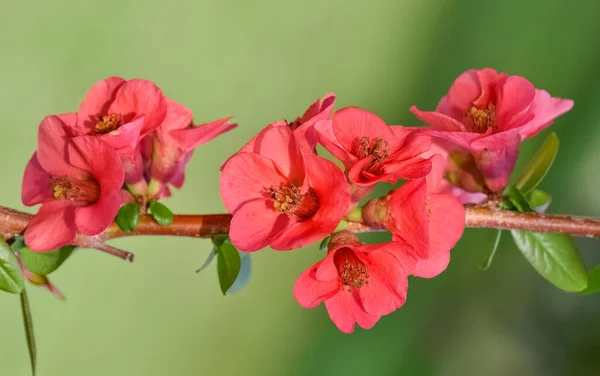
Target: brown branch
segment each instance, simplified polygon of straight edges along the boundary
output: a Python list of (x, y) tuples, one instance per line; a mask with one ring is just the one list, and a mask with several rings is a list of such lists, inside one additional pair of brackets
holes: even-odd
[[(127, 236), (146, 235), (181, 236), (185, 237), (208, 238), (215, 234), (228, 233), (231, 219), (231, 214), (212, 214), (208, 215), (175, 215), (172, 224), (168, 226), (162, 226), (158, 224), (148, 215), (141, 216), (134, 232), (124, 233), (114, 222), (102, 234), (92, 237), (78, 234), (75, 240), (75, 245), (84, 248), (93, 248), (119, 257), (129, 261), (133, 261), (133, 254), (105, 244), (106, 240)], [(502, 210), (487, 206), (475, 206), (469, 205), (465, 207), (466, 219), (466, 227), (479, 228), (511, 229), (553, 233), (563, 233), (575, 236), (594, 237), (600, 237), (600, 220), (591, 218), (537, 213), (521, 213)], [(33, 215), (0, 206), (0, 235), (7, 240), (23, 232)], [(358, 222), (348, 223), (347, 230), (354, 232), (378, 231)]]

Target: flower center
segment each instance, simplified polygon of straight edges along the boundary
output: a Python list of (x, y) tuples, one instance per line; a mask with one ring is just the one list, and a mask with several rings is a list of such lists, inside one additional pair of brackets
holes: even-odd
[(112, 113), (114, 114), (111, 114), (99, 117), (99, 119), (95, 126), (96, 134), (106, 134), (118, 129), (122, 124), (122, 119), (121, 114)]
[(295, 215), (302, 221), (309, 219), (318, 211), (320, 205), (318, 197), (312, 188), (308, 190), (305, 194), (301, 194), (300, 188), (291, 183), (290, 185), (286, 186), (273, 187), (269, 188), (269, 196), (273, 201), (273, 207), (279, 212), (288, 215), (288, 216)]
[(363, 262), (359, 260), (354, 251), (348, 248), (344, 248), (339, 250), (338, 250), (334, 256), (334, 261), (339, 273), (342, 285), (347, 286), (349, 292), (354, 288), (360, 288), (367, 284), (369, 276), (368, 269)]
[(71, 179), (65, 176), (55, 176), (50, 179), (49, 188), (52, 189), (52, 194), (55, 200), (59, 200), (82, 201), (90, 203), (97, 201), (100, 195), (100, 185), (94, 180), (81, 180)]
[(383, 162), (389, 158), (389, 143), (385, 140), (380, 138), (376, 138), (372, 141), (365, 137), (356, 138), (353, 145), (352, 152), (355, 156), (362, 159), (363, 158), (371, 157), (369, 163), (365, 166), (364, 170), (375, 174), (380, 173)]
[(489, 128), (496, 129), (496, 109), (494, 104), (489, 103), (485, 110), (481, 110), (474, 106), (472, 107), (466, 115), (469, 119), (472, 125), (472, 131), (479, 133), (485, 133)]

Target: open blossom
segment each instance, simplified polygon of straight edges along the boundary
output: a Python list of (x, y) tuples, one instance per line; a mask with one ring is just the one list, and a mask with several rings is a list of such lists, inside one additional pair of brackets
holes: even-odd
[(335, 112), (332, 121), (320, 121), (314, 126), (319, 142), (331, 153), (344, 164), (349, 181), (356, 186), (371, 188), (378, 182), (396, 183), (398, 179), (409, 179), (420, 178), (429, 173), (431, 167), (429, 161), (419, 156), (429, 149), (431, 141), (429, 137), (419, 132), (410, 130), (400, 126), (389, 127), (382, 119), (371, 113), (356, 107), (347, 107)]
[(294, 295), (299, 304), (306, 308), (313, 308), (324, 302), (331, 319), (343, 333), (352, 333), (356, 323), (364, 329), (370, 329), (384, 315), (389, 314), (402, 306), (406, 300), (408, 285), (407, 275), (412, 274), (416, 264), (416, 259), (410, 246), (403, 242), (392, 242), (368, 245), (362, 244), (353, 234), (343, 231), (333, 235), (329, 245), (329, 250), (324, 260), (318, 262), (301, 274), (294, 286)]
[(77, 231), (90, 236), (96, 235), (104, 230), (114, 218), (122, 204), (120, 190), (124, 181), (124, 171), (118, 155), (110, 146), (97, 138), (89, 136), (80, 136), (71, 138), (70, 130), (58, 116), (48, 116), (40, 124), (38, 139), (38, 148), (26, 167), (22, 185), (22, 203), (28, 206), (43, 204), (38, 212), (29, 223), (24, 235), (26, 244), (34, 251), (50, 251), (73, 242)]
[(255, 152), (240, 152), (233, 156), (225, 165), (222, 172), (220, 186), (221, 195), (226, 207), (233, 215), (231, 223), (230, 236), (232, 243), (243, 251), (255, 251), (268, 246), (277, 250), (289, 250), (309, 245), (321, 239), (334, 230), (348, 209), (350, 197), (349, 187), (341, 170), (332, 162), (314, 155), (303, 155), (298, 147), (292, 130), (287, 127), (271, 127), (256, 141)]
[(255, 144), (270, 127), (275, 126), (281, 126), (290, 128), (293, 132), (298, 146), (303, 153), (315, 154), (315, 148), (317, 143), (317, 139), (315, 135), (311, 130), (318, 121), (330, 119), (336, 98), (333, 93), (327, 93), (325, 97), (316, 101), (307, 109), (303, 115), (290, 122), (282, 120), (272, 123), (261, 132), (250, 140), (239, 152), (255, 152)]
[(442, 98), (435, 112), (423, 112), (413, 106), (411, 110), (418, 118), (429, 124), (428, 134), (445, 140), (472, 153), (478, 168), (483, 173), (489, 191), (498, 192), (504, 189), (516, 162), (520, 144), (523, 140), (531, 138), (550, 125), (554, 119), (572, 108), (573, 104), (572, 100), (551, 97), (549, 93), (535, 88), (532, 83), (520, 76), (512, 76), (488, 68), (480, 70), (469, 70), (458, 77), (450, 89), (448, 95)]
[(177, 102), (167, 99), (167, 114), (163, 122), (146, 141), (144, 158), (150, 162), (150, 178), (160, 183), (162, 189), (168, 189), (167, 183), (179, 188), (183, 185), (185, 167), (191, 158), (194, 149), (218, 136), (235, 128), (237, 124), (229, 122), (230, 118), (224, 118), (208, 123), (196, 126), (192, 124), (193, 116), (192, 111)]

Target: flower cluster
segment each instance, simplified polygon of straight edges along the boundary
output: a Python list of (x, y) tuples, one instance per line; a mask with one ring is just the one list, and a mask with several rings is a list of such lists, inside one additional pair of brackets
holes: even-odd
[[(550, 125), (553, 119), (571, 108), (573, 101), (553, 98), (545, 91), (536, 89), (524, 78), (484, 69), (469, 71), (460, 76), (434, 112), (422, 112), (412, 106), (411, 111), (431, 126), (418, 128), (388, 125), (374, 114), (356, 107), (349, 107), (333, 112), (334, 96), (330, 94), (312, 104), (307, 112), (294, 122), (279, 121), (271, 123), (222, 166), (221, 194), (226, 207), (233, 215), (230, 232), (231, 242), (244, 252), (256, 251), (268, 246), (279, 251), (301, 248), (331, 235), (326, 257), (301, 274), (294, 287), (294, 296), (302, 307), (313, 308), (323, 302), (332, 320), (342, 332), (351, 333), (356, 325), (369, 329), (381, 318), (402, 306), (406, 299), (409, 275), (431, 279), (446, 269), (450, 259), (450, 251), (462, 235), (465, 223), (464, 202), (479, 202), (503, 190), (514, 167), (520, 143)], [(365, 245), (345, 227), (356, 221), (373, 229), (384, 229), (392, 233), (392, 242)], [(363, 207), (358, 206), (380, 181), (395, 184), (406, 182), (383, 197), (370, 199)], [(316, 144), (321, 145), (342, 164), (344, 169), (317, 155)]]
[(28, 206), (43, 204), (24, 233), (26, 246), (37, 252), (50, 251), (73, 242), (78, 232), (88, 236), (94, 236), (104, 231), (114, 219), (121, 206), (128, 201), (136, 201), (144, 211), (147, 201), (170, 196), (169, 185), (179, 188), (183, 185), (185, 165), (189, 162), (194, 148), (235, 127), (226, 118), (198, 126), (193, 125), (191, 111), (182, 105), (167, 98), (157, 86), (150, 81), (139, 79), (125, 80), (118, 77), (111, 77), (95, 84), (89, 91), (76, 112), (48, 116), (42, 120), (39, 128), (37, 149), (26, 167), (22, 185), (22, 202)]

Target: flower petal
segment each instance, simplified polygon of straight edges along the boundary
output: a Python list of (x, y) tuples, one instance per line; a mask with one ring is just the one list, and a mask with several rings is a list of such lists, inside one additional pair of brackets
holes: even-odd
[(66, 200), (47, 202), (41, 206), (39, 211), (29, 222), (24, 234), (24, 239), (27, 246), (32, 250), (38, 252), (42, 252), (51, 251), (68, 244), (72, 243), (75, 239), (76, 231), (74, 223), (74, 208), (71, 202)]
[(38, 135), (38, 145), (37, 154), (38, 160), (43, 169), (51, 175), (64, 176), (79, 176), (85, 173), (69, 164), (67, 156), (67, 142), (73, 136), (70, 129), (56, 116), (47, 116), (40, 124)]
[(480, 83), (479, 77), (476, 70), (468, 70), (460, 75), (454, 82), (451, 87), (448, 94), (448, 101), (451, 106), (459, 109), (464, 112), (474, 105), (472, 103), (478, 99), (482, 93), (483, 89)]
[(260, 155), (253, 153), (239, 153), (232, 157), (226, 164), (221, 175), (220, 184), (220, 191), (222, 199), (229, 212), (234, 213), (246, 202), (265, 197), (267, 192), (270, 187), (278, 187), (288, 183), (287, 179), (282, 175), (273, 161)]
[(289, 220), (289, 217), (274, 210), (272, 203), (262, 199), (257, 199), (244, 204), (235, 212), (231, 221), (230, 236), (231, 242), (239, 249), (246, 252), (251, 252), (259, 250), (270, 244), (273, 238), (285, 228)]
[(255, 142), (255, 148), (259, 154), (274, 161), (281, 171), (289, 180), (297, 185), (302, 184), (305, 176), (305, 167), (301, 152), (294, 137), (291, 129), (287, 127), (273, 126), (266, 131), (260, 133)]
[(424, 179), (409, 181), (392, 193), (389, 203), (390, 210), (390, 214), (393, 220), (393, 227), (389, 229), (394, 236), (394, 241), (398, 238), (404, 241), (414, 248), (416, 255), (420, 258), (427, 258), (429, 253), (429, 227), (428, 223), (430, 218), (426, 209), (426, 193), (427, 187)]
[(145, 117), (141, 132), (142, 137), (155, 130), (163, 121), (166, 115), (167, 109), (166, 100), (161, 90), (155, 84), (150, 81), (141, 79), (133, 79), (124, 83), (118, 90), (113, 101), (108, 109), (108, 113), (117, 113), (122, 115), (127, 122), (141, 116)]
[(122, 186), (124, 182), (124, 170), (120, 159), (116, 152), (106, 143), (96, 137), (90, 136), (79, 136), (72, 139), (68, 145), (68, 152), (69, 162), (74, 166), (83, 170), (89, 171), (101, 185), (102, 190), (119, 190)]
[(101, 194), (98, 200), (91, 205), (84, 207), (79, 207), (75, 209), (74, 221), (76, 226), (79, 231), (86, 235), (91, 236), (97, 235), (106, 229), (115, 218), (122, 202), (122, 197), (119, 189), (115, 189), (110, 181), (105, 184), (104, 180), (100, 180), (101, 190)]
[(37, 157), (37, 153), (34, 153), (26, 167), (22, 183), (21, 197), (23, 205), (30, 206), (46, 202), (52, 199), (52, 192), (49, 187), (50, 177), (40, 164)]
[(333, 131), (333, 124), (331, 120), (323, 120), (316, 123), (315, 124), (312, 132), (320, 144), (336, 158), (342, 162), (346, 168), (352, 167), (359, 159), (350, 153), (350, 151), (345, 150), (338, 140)]
[(117, 129), (104, 135), (100, 135), (100, 139), (105, 142), (121, 156), (133, 156), (140, 139), (141, 128), (144, 121), (144, 116), (121, 126)]
[(183, 151), (190, 151), (203, 144), (237, 127), (237, 124), (228, 122), (232, 117), (228, 117), (190, 128), (171, 131), (170, 135)]
[(530, 109), (535, 115), (533, 119), (521, 129), (520, 134), (523, 139), (531, 138), (550, 125), (555, 118), (571, 110), (574, 104), (573, 100), (552, 97), (549, 93), (543, 90), (536, 90), (535, 98)]
[(505, 81), (501, 92), (496, 104), (496, 115), (497, 123), (501, 127), (508, 125), (514, 117), (526, 110), (533, 102), (536, 92), (535, 88), (531, 82), (524, 78), (519, 76), (510, 76)]
[(450, 259), (450, 251), (462, 236), (465, 224), (465, 214), (463, 206), (458, 199), (450, 195), (437, 194), (431, 195), (427, 204), (431, 214), (429, 221), (430, 250), (428, 259), (419, 260), (413, 275), (424, 278), (431, 278), (436, 276), (446, 269)]
[(416, 106), (411, 106), (410, 110), (417, 118), (426, 123), (430, 125), (430, 129), (445, 132), (466, 132), (466, 127), (462, 123), (447, 115), (437, 112), (428, 112), (419, 110)]
[(323, 281), (317, 280), (315, 274), (322, 261), (318, 262), (309, 268), (302, 273), (294, 284), (293, 293), (300, 306), (307, 308), (313, 308), (319, 305), (321, 302), (326, 300), (338, 292), (339, 288), (337, 280)]
[(394, 135), (386, 123), (376, 115), (372, 113), (357, 107), (347, 107), (337, 111), (333, 116), (333, 131), (339, 143), (346, 151), (350, 152), (353, 150), (356, 140), (362, 137), (366, 137), (371, 140), (380, 138), (389, 142), (394, 139)]
[(87, 93), (85, 98), (78, 109), (76, 126), (78, 134), (90, 134), (95, 128), (99, 116), (108, 115), (109, 106), (115, 98), (118, 89), (126, 82), (123, 78), (117, 77), (110, 77), (95, 84)]
[(363, 329), (371, 329), (382, 316), (370, 314), (364, 311), (360, 304), (358, 294), (356, 291), (352, 292), (342, 290), (324, 302), (332, 322), (344, 333), (349, 334), (354, 332), (355, 322), (359, 324)]

